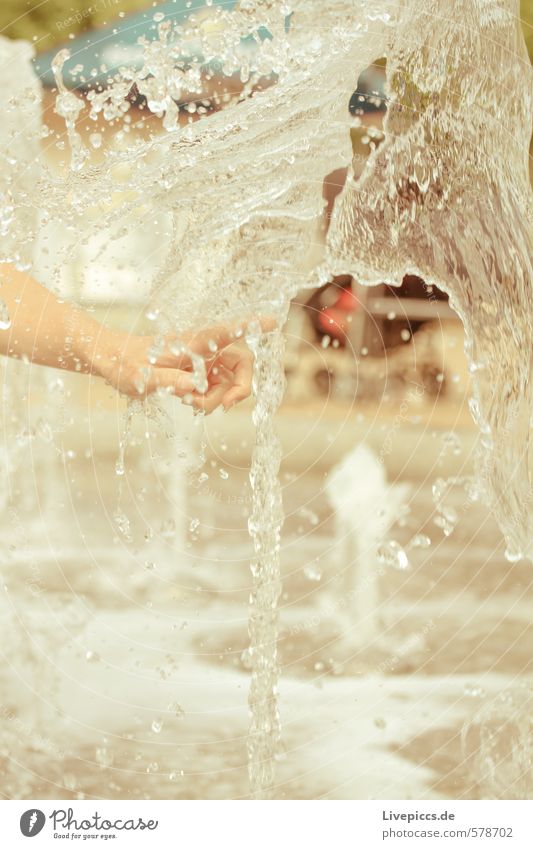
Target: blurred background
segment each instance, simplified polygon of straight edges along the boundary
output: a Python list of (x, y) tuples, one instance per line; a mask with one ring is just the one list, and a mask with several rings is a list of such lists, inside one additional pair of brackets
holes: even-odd
[[(158, 6), (177, 7), (182, 6), (187, 7), (187, 3), (147, 3), (143, 0), (104, 0), (90, 4), (80, 0), (49, 0), (45, 4), (32, 0), (4, 0), (0, 18), (3, 33), (9, 37), (32, 40), (38, 43), (38, 50), (46, 50), (62, 42), (65, 36), (58, 24), (71, 17), (73, 21), (68, 24), (68, 32), (76, 34), (89, 29), (104, 26), (122, 13), (129, 13), (146, 10)], [(530, 0), (520, 0), (520, 13), (524, 28), (524, 33), (530, 53), (532, 48), (533, 4)], [(201, 5), (193, 2), (189, 7)]]
[[(468, 408), (469, 384), (462, 327), (443, 293), (410, 275), (397, 287), (364, 287), (344, 276), (294, 300), (285, 332), (287, 391), (277, 422), (283, 448), (282, 483), (286, 519), (282, 547), (283, 587), (279, 643), (284, 748), (279, 752), (277, 795), (282, 798), (528, 798), (531, 791), (530, 564), (508, 564), (499, 530), (470, 487), (478, 436)], [(125, 433), (125, 403), (96, 380), (8, 363), (4, 384), (15, 385), (19, 415), (4, 517), (7, 636), (0, 711), (2, 794), (17, 798), (246, 798), (248, 564), (252, 553), (246, 526), (250, 496), (247, 477), (253, 440), (250, 402), (226, 415), (193, 421), (187, 411), (171, 407), (165, 420), (145, 410)], [(64, 81), (83, 98), (104, 87), (119, 66), (140, 61), (139, 39), (156, 38), (158, 16), (210, 15), (200, 0), (148, 4), (145, 0), (118, 0), (26, 2), (3, 0), (0, 12), (1, 35), (31, 42), (41, 151), (48, 166), (62, 173), (68, 164), (65, 126), (54, 110), (56, 90), (50, 63), (59, 48), (70, 47)], [(112, 325), (144, 331), (152, 326), (149, 267), (170, 237), (164, 219), (145, 229), (131, 221), (131, 233), (110, 248), (90, 239), (61, 269), (60, 291)], [(351, 134), (356, 172), (383, 138), (385, 67), (380, 59), (361, 76), (345, 109), (360, 120)], [(119, 131), (82, 113), (77, 126), (97, 164), (104, 148), (120, 148), (124, 131), (144, 139), (161, 131), (132, 92), (129, 123)], [(225, 76), (207, 68), (201, 94), (180, 104), (180, 123), (203, 119), (243, 94), (239, 74)], [(48, 283), (47, 250), (63, 251), (66, 234), (54, 232), (52, 221), (35, 257), (41, 280)], [(346, 175), (341, 169), (325, 177), (323, 232)], [(533, 51), (533, 0), (521, 4), (525, 40)], [(4, 89), (17, 83), (16, 58), (3, 51)], [(121, 442), (127, 448), (123, 474), (115, 468)]]

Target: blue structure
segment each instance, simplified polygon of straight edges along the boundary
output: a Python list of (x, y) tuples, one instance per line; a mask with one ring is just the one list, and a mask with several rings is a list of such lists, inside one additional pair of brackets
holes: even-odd
[[(184, 21), (193, 13), (207, 7), (206, 0), (167, 0), (155, 7), (150, 4), (146, 10), (114, 20), (104, 27), (86, 32), (45, 53), (38, 55), (34, 61), (35, 70), (43, 85), (53, 88), (56, 82), (51, 67), (54, 58), (61, 48), (68, 48), (71, 54), (63, 69), (64, 83), (72, 89), (84, 89), (107, 86), (108, 80), (123, 66), (141, 68), (143, 51), (138, 39), (156, 40), (158, 36), (159, 21), (154, 19), (154, 15), (164, 15), (163, 19), (180, 23)], [(381, 111), (385, 109), (385, 95), (383, 89), (384, 75), (376, 68), (370, 68), (360, 78), (357, 90), (352, 97), (349, 108), (352, 113)], [(236, 4), (237, 0), (212, 0), (211, 5), (231, 10)], [(266, 28), (260, 28), (259, 35), (267, 39), (270, 35)], [(255, 44), (254, 39), (246, 39), (253, 51)], [(202, 60), (202, 56), (189, 56), (185, 58)], [(286, 20), (287, 30), (290, 24), (290, 15)], [(110, 14), (113, 8), (110, 2)]]
[[(181, 23), (194, 12), (206, 7), (206, 0), (168, 0), (154, 7), (147, 1), (148, 9), (113, 21), (104, 27), (84, 33), (45, 53), (38, 55), (34, 61), (35, 70), (43, 85), (50, 87), (56, 86), (51, 66), (54, 56), (63, 48), (68, 48), (72, 57), (66, 62), (63, 70), (65, 84), (72, 88), (86, 88), (100, 85), (105, 86), (109, 77), (116, 73), (121, 66), (140, 67), (142, 58), (142, 49), (137, 40), (142, 37), (151, 40), (156, 40), (159, 22), (154, 20), (154, 15), (162, 13), (165, 19)], [(231, 9), (236, 5), (236, 0), (212, 0), (211, 5)], [(73, 73), (80, 65), (84, 70)], [(103, 64), (107, 68), (105, 72), (100, 71)], [(110, 4), (110, 15), (114, 14)]]

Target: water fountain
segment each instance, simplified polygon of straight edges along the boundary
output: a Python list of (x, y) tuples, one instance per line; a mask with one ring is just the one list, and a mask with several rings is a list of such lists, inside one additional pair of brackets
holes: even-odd
[[(408, 569), (407, 555), (395, 540), (383, 543), (390, 529), (400, 514), (402, 506), (408, 498), (409, 485), (401, 484), (391, 485), (387, 482), (384, 466), (367, 446), (362, 444), (352, 451), (329, 475), (326, 486), (328, 497), (335, 516), (337, 545), (333, 553), (334, 570), (338, 571), (342, 563), (342, 595), (348, 602), (342, 630), (347, 629), (352, 639), (351, 628), (356, 627), (355, 641), (362, 646), (372, 643), (379, 638), (380, 630), (379, 612), (380, 608), (379, 579), (384, 574), (383, 563), (398, 569)], [(381, 551), (382, 557), (378, 557), (380, 544), (389, 546)]]
[[(256, 355), (256, 444), (251, 472), (253, 500), (249, 526), (255, 549), (250, 625), (252, 684), (249, 701), (252, 717), (249, 747), (252, 794), (260, 799), (273, 794), (274, 762), (280, 735), (277, 695), (277, 601), (280, 589), (279, 542), (283, 517), (277, 474), (281, 456), (272, 421), (283, 392), (281, 330), (289, 300), (303, 286), (316, 286), (335, 274), (352, 274), (362, 285), (387, 282), (397, 286), (408, 272), (444, 289), (465, 325), (475, 389), (471, 410), (482, 431), (479, 489), (496, 511), (512, 561), (531, 554), (528, 434), (531, 411), (529, 302), (532, 212), (527, 155), (531, 126), (532, 74), (518, 23), (518, 3), (513, 0), (362, 2), (331, 0), (318, 11), (315, 0), (243, 0), (234, 11), (212, 10), (221, 27), (207, 30), (194, 16), (178, 28), (155, 17), (159, 39), (146, 45), (142, 70), (123, 69), (105, 90), (89, 93), (89, 119), (108, 121), (120, 137), (94, 165), (75, 126), (84, 104), (62, 84), (62, 70), (69, 53), (62, 50), (54, 64), (58, 90), (56, 111), (64, 118), (70, 144), (70, 167), (60, 176), (45, 169), (30, 190), (24, 187), (25, 166), (18, 165), (16, 151), (2, 191), (5, 209), (0, 257), (28, 268), (32, 262), (18, 250), (52, 219), (83, 241), (107, 228), (111, 238), (125, 236), (124, 220), (165, 213), (173, 236), (153, 275), (153, 290), (162, 318), (158, 332), (181, 332), (197, 324), (268, 314), (276, 317), (278, 329), (265, 335), (252, 325), (247, 340)], [(382, 56), (387, 56), (387, 112), (384, 143), (370, 156), (360, 180), (349, 176), (336, 205), (325, 246), (319, 232), (323, 176), (351, 161), (349, 129), (357, 122), (346, 109), (360, 71)], [(180, 43), (196, 37), (206, 58), (221, 57), (223, 71), (232, 74), (239, 60), (238, 46), (245, 35), (257, 42), (253, 67), (241, 69), (245, 91), (228, 108), (180, 128), (175, 101), (202, 88), (200, 64), (182, 62)], [(165, 131), (145, 141), (127, 140), (128, 95), (133, 91), (161, 121)], [(255, 82), (268, 77), (271, 85), (253, 92)], [(38, 203), (40, 225), (27, 217)], [(52, 286), (59, 280), (59, 267), (53, 269)], [(21, 137), (33, 129), (25, 124)]]

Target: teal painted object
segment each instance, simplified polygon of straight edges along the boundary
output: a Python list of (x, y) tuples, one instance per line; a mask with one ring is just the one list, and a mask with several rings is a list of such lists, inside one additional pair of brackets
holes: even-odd
[[(163, 13), (166, 20), (182, 22), (192, 13), (206, 7), (206, 0), (169, 0), (155, 7), (150, 5), (146, 10), (113, 21), (104, 27), (84, 33), (72, 40), (36, 57), (34, 61), (34, 68), (43, 85), (50, 87), (55, 87), (55, 81), (51, 66), (54, 57), (61, 48), (68, 48), (72, 57), (64, 65), (64, 81), (68, 87), (81, 89), (101, 85), (105, 86), (109, 77), (116, 73), (121, 66), (140, 67), (142, 58), (142, 49), (138, 42), (139, 37), (156, 40), (158, 24), (154, 19), (155, 13)], [(212, 0), (211, 5), (231, 9), (236, 5), (236, 0)], [(73, 69), (83, 65), (83, 71), (73, 74)], [(101, 71), (102, 64), (106, 67), (106, 71)], [(265, 29), (264, 35), (268, 35)]]

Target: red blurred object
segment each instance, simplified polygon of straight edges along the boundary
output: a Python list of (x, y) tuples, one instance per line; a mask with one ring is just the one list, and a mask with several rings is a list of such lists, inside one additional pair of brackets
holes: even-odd
[(325, 308), (319, 313), (318, 320), (320, 329), (326, 334), (344, 344), (347, 335), (349, 322), (349, 317), (359, 309), (360, 304), (351, 287), (351, 282), (345, 287), (343, 287), (337, 299), (333, 305)]

